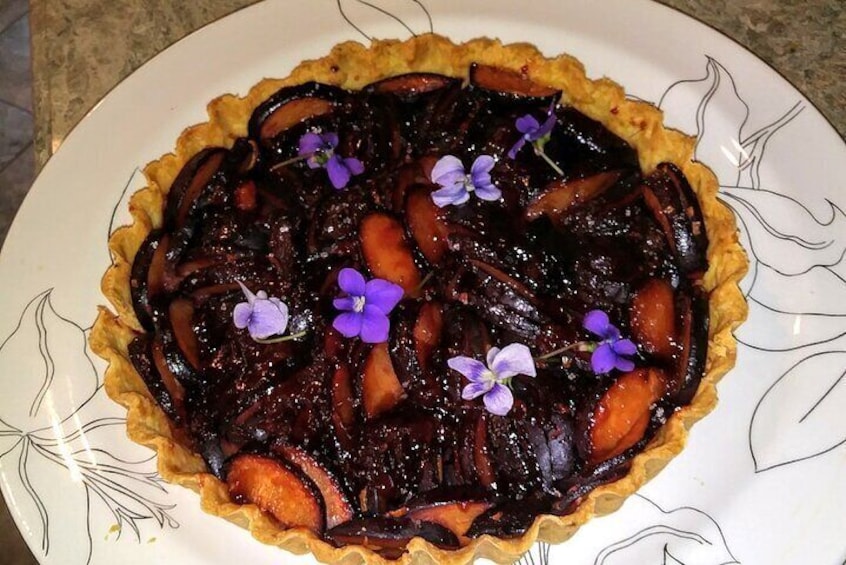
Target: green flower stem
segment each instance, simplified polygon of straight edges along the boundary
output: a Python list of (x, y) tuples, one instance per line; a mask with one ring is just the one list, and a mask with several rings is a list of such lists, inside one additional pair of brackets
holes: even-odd
[(428, 282), (432, 279), (434, 275), (434, 271), (430, 271), (430, 272), (426, 274), (419, 284), (415, 287), (415, 292), (418, 293), (423, 289)]
[(308, 333), (307, 330), (306, 330), (293, 334), (291, 334), (284, 336), (262, 339), (254, 338), (254, 341), (261, 344), (274, 344), (297, 339), (304, 336)]
[(536, 146), (535, 149), (536, 154), (543, 158), (559, 175), (564, 176), (564, 172), (545, 152), (541, 147)]
[(591, 352), (596, 349), (596, 344), (592, 342), (588, 342), (580, 341), (558, 349), (534, 358), (537, 361), (543, 361), (560, 355), (569, 351), (574, 351)]
[(280, 169), (297, 162), (305, 160), (313, 156), (313, 153), (309, 153), (307, 154), (299, 155), (295, 157), (279, 162), (270, 167), (270, 170), (273, 171)]

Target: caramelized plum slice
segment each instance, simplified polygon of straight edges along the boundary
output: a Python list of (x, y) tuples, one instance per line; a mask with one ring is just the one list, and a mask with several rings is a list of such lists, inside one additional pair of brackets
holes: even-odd
[(360, 224), (360, 238), (363, 255), (371, 271), (376, 277), (388, 280), (402, 287), (407, 296), (414, 297), (418, 296), (421, 277), (413, 259), (409, 245), (405, 238), (402, 224), (391, 216), (381, 213), (374, 213), (365, 217)]
[(557, 180), (553, 182), (536, 198), (525, 208), (525, 217), (531, 221), (545, 214), (555, 220), (567, 214), (569, 210), (599, 196), (616, 183), (622, 174), (618, 171), (608, 171), (595, 174), (586, 178)]
[(683, 174), (674, 164), (662, 163), (652, 175), (647, 178), (642, 188), (643, 196), (645, 202), (664, 232), (672, 250), (676, 256), (682, 272), (690, 278), (700, 278), (707, 269), (706, 253), (708, 245), (708, 240), (698, 201), (692, 189)]
[(489, 448), (487, 438), (487, 424), (485, 414), (481, 414), (477, 420), (474, 432), (474, 453), (473, 458), (476, 471), (481, 484), (486, 488), (490, 488), (496, 479), (489, 452)]
[[(153, 341), (146, 333), (135, 338), (129, 345), (128, 349), (129, 357), (134, 367), (141, 377), (151, 395), (156, 401), (158, 405), (175, 423), (180, 424), (183, 420), (184, 410), (182, 405), (183, 397), (179, 398), (180, 405), (176, 404), (174, 397), (166, 385), (157, 368), (157, 364), (154, 360), (151, 346)], [(174, 387), (174, 393), (180, 392), (178, 388)]]
[(413, 538), (420, 537), (439, 547), (451, 549), (461, 547), (456, 535), (440, 524), (422, 521), (416, 522), (407, 518), (386, 518), (385, 517), (353, 520), (338, 526), (326, 532), (326, 538), (338, 546), (351, 545), (361, 545), (373, 550), (381, 550), (390, 549), (403, 551)]
[(162, 340), (160, 336), (156, 336), (153, 340), (151, 346), (151, 357), (155, 368), (158, 373), (162, 383), (170, 398), (170, 404), (172, 407), (172, 412), (171, 416), (178, 425), (183, 424), (187, 422), (187, 416), (184, 405), (185, 401), (185, 389), (176, 376), (171, 370), (165, 356)]
[(372, 348), (365, 362), (362, 378), (362, 391), (364, 410), (367, 418), (374, 418), (396, 406), (406, 395), (395, 372), (386, 343), (379, 343)]
[(370, 84), (362, 89), (367, 92), (388, 93), (394, 94), (403, 99), (413, 97), (417, 95), (448, 87), (456, 83), (460, 83), (461, 80), (434, 73), (421, 73), (411, 73), (387, 78)]
[(438, 217), (438, 209), (431, 198), (431, 188), (427, 186), (417, 185), (409, 193), (406, 200), (406, 216), (409, 227), (418, 247), (428, 262), (434, 265), (440, 264), (442, 258), (448, 249), (447, 237), (449, 233), (448, 226)]
[(641, 368), (621, 375), (601, 397), (588, 418), (587, 429), (588, 453), (587, 458), (590, 463), (596, 464), (621, 454), (641, 440), (649, 424), (652, 406), (664, 393), (667, 379), (661, 370), (654, 368)]
[(423, 506), (409, 510), (406, 516), (415, 521), (431, 522), (441, 525), (456, 535), (462, 545), (466, 545), (470, 540), (465, 536), (475, 519), (491, 507), (492, 503), (485, 501), (455, 501)]
[(145, 330), (150, 331), (154, 328), (152, 316), (153, 311), (150, 302), (148, 282), (148, 275), (150, 271), (152, 259), (157, 248), (162, 234), (160, 230), (153, 230), (148, 235), (137, 252), (132, 265), (130, 276), (130, 293), (134, 311), (139, 322)]
[(355, 407), (351, 374), (346, 365), (340, 365), (335, 369), (331, 385), (332, 411), (331, 418), (336, 434), (341, 445), (345, 449), (352, 449), (353, 443), (351, 432), (355, 423)]
[(319, 535), (324, 531), (326, 525), (324, 506), (320, 492), (313, 482), (286, 462), (279, 460), (252, 454), (243, 454), (235, 457), (229, 464), (226, 480), (231, 494), (236, 501), (253, 503), (262, 510), (269, 513), (285, 527), (300, 527), (305, 528)]
[(679, 344), (681, 351), (677, 366), (677, 374), (674, 388), (676, 402), (687, 404), (692, 400), (705, 369), (708, 340), (709, 319), (708, 314), (708, 299), (700, 292), (695, 289), (691, 296), (682, 295), (677, 302), (679, 306), (680, 316)]
[(494, 66), (473, 63), (470, 68), (470, 84), (498, 94), (506, 93), (523, 97), (540, 98), (547, 99), (560, 96), (560, 91), (534, 82), (518, 72)]
[(192, 210), (215, 175), (220, 171), (227, 153), (227, 149), (219, 148), (209, 148), (201, 151), (190, 160), (182, 169), (172, 184), (165, 209), (165, 224), (170, 229), (180, 229), (185, 225)]
[(649, 280), (635, 292), (632, 301), (630, 313), (630, 324), (634, 340), (642, 346), (646, 352), (668, 359), (675, 353), (676, 349), (674, 345), (676, 330), (675, 296), (671, 285), (666, 281), (654, 278)]
[(428, 362), (434, 350), (439, 344), (443, 327), (442, 306), (436, 302), (427, 302), (420, 309), (413, 331), (417, 359), (419, 366), (424, 368), (428, 366)]
[(256, 108), (250, 119), (249, 126), (250, 137), (256, 140), (267, 141), (305, 120), (329, 114), (336, 108), (347, 95), (343, 90), (333, 86), (313, 82), (309, 82), (296, 86), (284, 87)]
[(190, 365), (197, 371), (200, 367), (200, 359), (199, 346), (193, 326), (194, 308), (191, 300), (179, 298), (171, 302), (169, 309), (169, 315), (175, 339), (180, 349)]
[(353, 518), (353, 509), (347, 497), (336, 478), (321, 464), (304, 450), (296, 446), (287, 444), (281, 444), (273, 447), (274, 452), (281, 454), (284, 458), (295, 466), (312, 481), (321, 493), (326, 508), (326, 528), (332, 528)]

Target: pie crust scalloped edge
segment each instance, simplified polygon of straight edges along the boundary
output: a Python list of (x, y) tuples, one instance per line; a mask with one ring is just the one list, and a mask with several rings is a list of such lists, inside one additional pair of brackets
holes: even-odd
[[(115, 230), (108, 244), (114, 260), (102, 279), (102, 290), (116, 312), (101, 306), (90, 339), (92, 349), (109, 363), (105, 376), (106, 394), (127, 409), (127, 433), (133, 441), (156, 450), (159, 474), (166, 480), (199, 492), (203, 510), (249, 529), (254, 538), (298, 554), (310, 552), (321, 562), (343, 564), (430, 563), (460, 565), (481, 557), (500, 563), (512, 563), (538, 540), (556, 543), (566, 540), (592, 516), (612, 512), (683, 449), (689, 427), (713, 409), (717, 400), (715, 385), (735, 363), (736, 348), (733, 330), (745, 319), (748, 307), (737, 285), (747, 271), (748, 261), (739, 243), (733, 214), (717, 199), (718, 181), (709, 168), (693, 160), (695, 139), (662, 126), (663, 113), (653, 105), (627, 99), (623, 88), (606, 78), (589, 80), (580, 61), (566, 54), (548, 59), (533, 46), (525, 43), (504, 45), (498, 40), (479, 38), (458, 45), (441, 36), (429, 34), (402, 41), (388, 40), (373, 41), (369, 48), (352, 40), (335, 46), (325, 58), (300, 63), (286, 79), (263, 79), (242, 98), (227, 93), (208, 104), (209, 121), (187, 128), (180, 136), (174, 151), (148, 164), (144, 170), (149, 185), (132, 196), (129, 207), (134, 223)], [(142, 329), (133, 311), (129, 285), (131, 264), (147, 233), (162, 224), (163, 202), (179, 170), (195, 153), (208, 146), (231, 146), (235, 139), (246, 135), (247, 122), (254, 108), (283, 86), (314, 80), (355, 90), (382, 78), (409, 72), (426, 71), (464, 78), (472, 61), (522, 71), (535, 82), (563, 90), (563, 101), (597, 120), (637, 149), (642, 170), (650, 173), (660, 162), (671, 161), (683, 170), (700, 201), (709, 240), (708, 257), (710, 266), (702, 281), (709, 294), (710, 325), (706, 372), (691, 404), (674, 412), (645, 449), (633, 459), (630, 472), (620, 480), (598, 487), (588, 495), (573, 514), (562, 516), (540, 515), (523, 537), (502, 539), (486, 535), (457, 550), (444, 550), (416, 537), (399, 560), (389, 561), (364, 546), (334, 547), (306, 529), (284, 527), (252, 504), (242, 505), (232, 502), (225, 484), (207, 472), (203, 459), (179, 443), (172, 427), (128, 359), (127, 346)]]

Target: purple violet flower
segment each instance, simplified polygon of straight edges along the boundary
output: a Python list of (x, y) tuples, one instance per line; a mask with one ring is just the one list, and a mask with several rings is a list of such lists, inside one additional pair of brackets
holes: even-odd
[(637, 346), (630, 339), (622, 339), (619, 329), (611, 323), (607, 314), (601, 310), (592, 310), (585, 315), (583, 322), (583, 327), (601, 339), (591, 357), (591, 367), (596, 374), (605, 374), (615, 368), (621, 371), (632, 371), (635, 366), (633, 360), (626, 358), (637, 354)]
[(345, 268), (340, 271), (338, 279), (339, 288), (347, 295), (334, 299), (333, 306), (341, 312), (333, 321), (333, 327), (347, 338), (359, 336), (364, 343), (379, 343), (387, 341), (390, 327), (388, 315), (403, 297), (403, 288), (384, 279), (375, 278), (366, 282), (364, 276), (353, 268)]
[(364, 170), (364, 164), (358, 159), (353, 157), (349, 158), (343, 158), (334, 152), (340, 141), (336, 132), (319, 133), (309, 132), (300, 137), (298, 155), (302, 157), (307, 157), (307, 164), (311, 169), (320, 168), (326, 168), (330, 181), (335, 189), (341, 189), (347, 186), (352, 176), (361, 174)]
[(448, 366), (461, 374), (471, 382), (462, 390), (462, 398), (468, 401), (483, 395), (483, 399), (486, 409), (494, 415), (504, 416), (511, 410), (514, 400), (509, 386), (513, 377), (519, 374), (536, 377), (536, 369), (534, 360), (528, 347), (518, 343), (513, 343), (501, 349), (494, 347), (489, 350), (486, 357), (486, 365), (479, 361), (465, 356), (456, 356), (447, 361)]
[(557, 174), (564, 176), (562, 169), (545, 153), (544, 147), (549, 140), (551, 132), (557, 122), (557, 118), (554, 112), (555, 104), (552, 103), (547, 112), (547, 117), (542, 125), (532, 114), (527, 114), (515, 120), (515, 127), (522, 135), (514, 145), (510, 149), (507, 154), (510, 159), (515, 159), (518, 153), (526, 143), (531, 143), (534, 149), (535, 154), (544, 159)]
[(237, 304), (233, 311), (233, 322), (238, 329), (246, 328), (254, 340), (263, 340), (275, 335), (283, 334), (287, 327), (289, 319), (289, 313), (287, 305), (279, 299), (274, 297), (268, 297), (267, 293), (260, 290), (254, 295), (241, 281), (237, 281), (247, 301)]
[(517, 119), (515, 123), (515, 127), (522, 135), (518, 141), (512, 146), (508, 153), (508, 158), (515, 159), (517, 154), (527, 142), (533, 144), (542, 146), (551, 132), (557, 120), (555, 115), (551, 106), (546, 119), (542, 125), (532, 114), (527, 114)]
[(501, 191), (492, 183), (490, 173), (495, 164), (495, 160), (492, 156), (484, 155), (477, 157), (473, 163), (469, 175), (465, 171), (464, 166), (460, 159), (452, 155), (446, 155), (437, 161), (431, 172), (431, 181), (443, 187), (431, 194), (433, 202), (439, 207), (463, 204), (469, 200), (471, 192), (475, 192), (480, 199), (488, 201), (497, 201), (501, 196)]

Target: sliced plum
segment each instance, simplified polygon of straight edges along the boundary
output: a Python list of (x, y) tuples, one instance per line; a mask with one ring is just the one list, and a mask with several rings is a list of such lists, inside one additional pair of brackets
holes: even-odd
[(689, 279), (700, 279), (707, 269), (707, 257), (708, 239), (698, 200), (683, 173), (673, 164), (663, 163), (646, 179), (642, 189), (644, 201), (663, 230), (682, 271)]
[(221, 148), (209, 148), (201, 151), (189, 160), (177, 176), (170, 189), (165, 210), (165, 225), (170, 229), (179, 229), (185, 226), (192, 211), (216, 174), (220, 172), (228, 150)]
[(402, 554), (412, 539), (419, 537), (439, 547), (449, 549), (456, 549), (461, 546), (455, 534), (442, 525), (431, 522), (415, 521), (409, 518), (390, 518), (382, 517), (358, 519), (340, 525), (326, 532), (326, 538), (338, 546), (355, 545), (360, 545), (376, 551), (396, 550), (385, 555), (395, 558)]
[(288, 444), (280, 444), (273, 447), (274, 452), (279, 454), (295, 466), (314, 483), (322, 495), (326, 511), (326, 528), (332, 528), (354, 518), (353, 509), (338, 480), (310, 454), (301, 448)]
[(369, 92), (388, 93), (396, 95), (401, 98), (406, 99), (418, 96), (418, 95), (445, 88), (456, 83), (460, 84), (461, 80), (434, 73), (409, 73), (384, 79), (366, 86), (362, 90)]
[(360, 224), (360, 237), (362, 252), (369, 268), (376, 277), (383, 278), (401, 286), (407, 296), (418, 297), (421, 277), (413, 258), (410, 248), (406, 240), (402, 223), (396, 219), (384, 213), (374, 213), (365, 217)]
[(427, 302), (420, 309), (413, 331), (417, 361), (419, 366), (424, 369), (429, 365), (430, 358), (440, 342), (443, 326), (442, 306), (436, 302)]
[(561, 91), (538, 83), (533, 81), (523, 74), (504, 68), (488, 65), (473, 63), (470, 68), (469, 79), (472, 86), (482, 88), (496, 95), (512, 99), (525, 97), (537, 99), (540, 104), (548, 103), (560, 97)]
[(262, 510), (270, 514), (284, 526), (305, 528), (319, 535), (325, 530), (326, 518), (323, 501), (319, 490), (313, 481), (297, 470), (290, 464), (279, 459), (250, 454), (241, 454), (229, 462), (226, 480), (231, 494), (236, 501), (253, 503)]
[(597, 464), (621, 454), (639, 442), (643, 437), (649, 424), (653, 407), (665, 392), (668, 377), (659, 368), (638, 368), (619, 376), (600, 398), (591, 411), (582, 419), (581, 426), (584, 435), (582, 447), (583, 455), (591, 464)]
[(676, 368), (676, 378), (674, 383), (675, 401), (684, 404), (691, 402), (695, 394), (705, 370), (707, 355), (709, 322), (707, 297), (695, 287), (690, 295), (681, 294), (677, 301), (680, 317), (679, 346), (681, 351)]
[(169, 317), (172, 327), (175, 339), (178, 346), (193, 369), (199, 370), (201, 365), (200, 359), (199, 344), (193, 326), (194, 306), (189, 299), (179, 298), (172, 301), (169, 306)]
[(620, 171), (605, 171), (583, 178), (557, 180), (547, 186), (545, 190), (526, 207), (525, 212), (526, 218), (531, 221), (543, 215), (547, 215), (554, 219), (559, 219), (562, 215), (567, 214), (569, 210), (601, 195), (618, 181), (621, 176)]
[(154, 329), (152, 314), (152, 308), (150, 302), (148, 273), (150, 272), (152, 260), (162, 235), (161, 230), (153, 230), (148, 235), (137, 252), (132, 265), (130, 276), (130, 293), (135, 314), (144, 329), (150, 331)]
[(408, 225), (418, 247), (428, 262), (433, 265), (438, 265), (448, 249), (448, 240), (449, 230), (439, 215), (438, 209), (431, 198), (432, 187), (424, 185), (417, 185), (410, 190), (407, 196), (405, 212)]
[(669, 283), (661, 279), (652, 278), (635, 291), (632, 297), (630, 313), (630, 323), (633, 339), (648, 353), (667, 359), (671, 358), (677, 350), (675, 345), (676, 337), (676, 322), (675, 297), (673, 289)]
[(405, 391), (400, 383), (393, 366), (386, 342), (373, 346), (365, 362), (362, 377), (362, 394), (364, 411), (368, 418), (374, 418), (385, 412), (394, 408), (406, 395)]
[(343, 102), (347, 95), (342, 89), (329, 85), (313, 82), (309, 82), (296, 86), (284, 87), (258, 106), (250, 118), (248, 129), (251, 138), (258, 141), (266, 142), (306, 120), (326, 115), (330, 113)]

